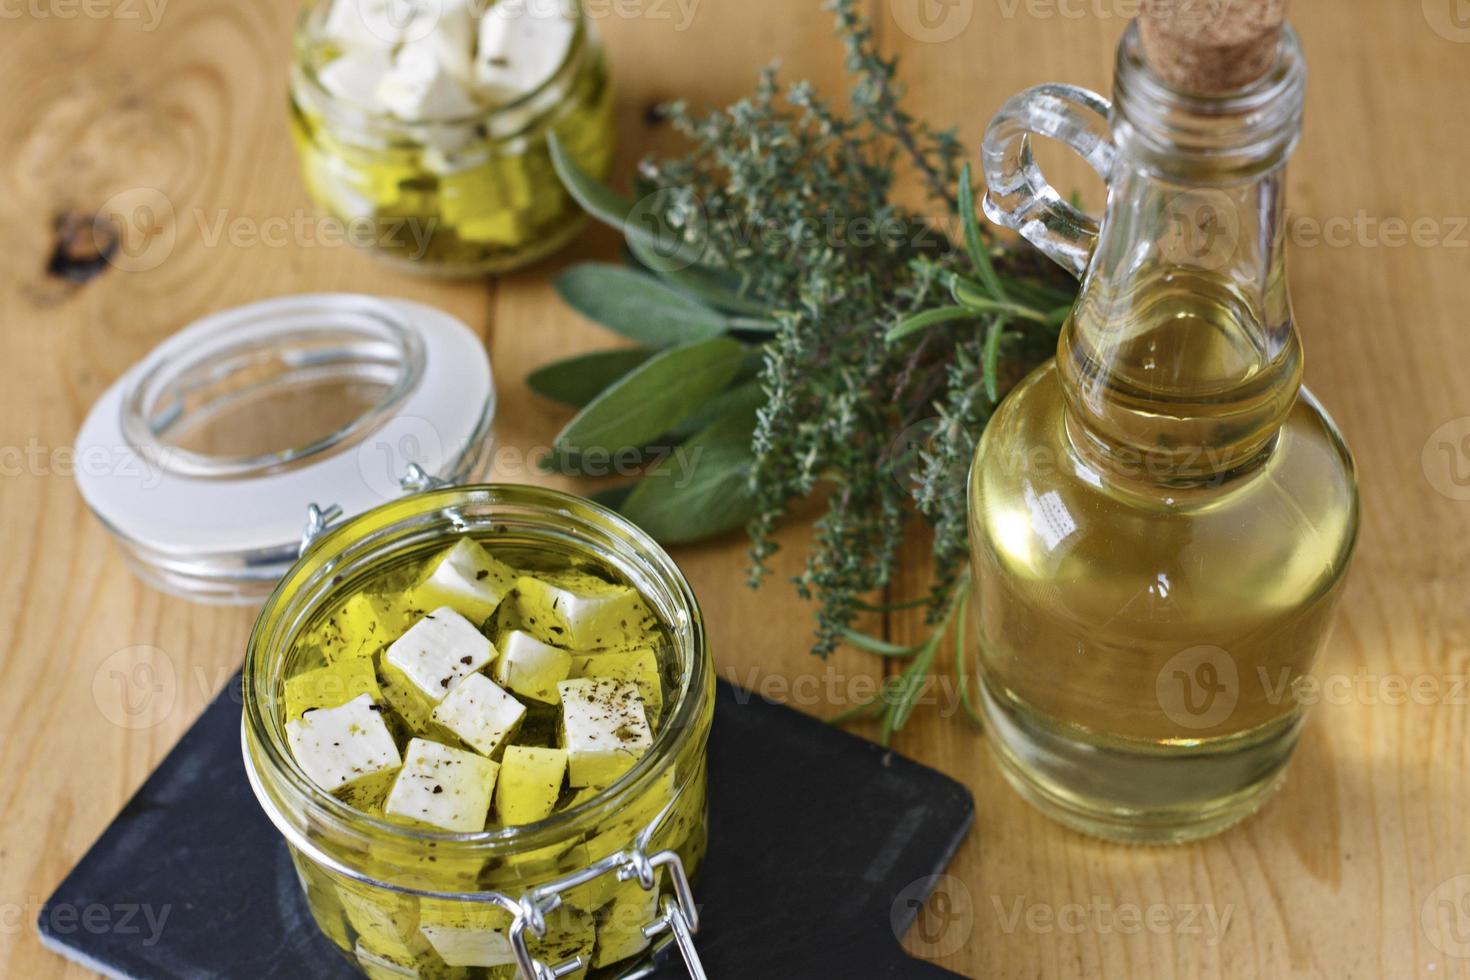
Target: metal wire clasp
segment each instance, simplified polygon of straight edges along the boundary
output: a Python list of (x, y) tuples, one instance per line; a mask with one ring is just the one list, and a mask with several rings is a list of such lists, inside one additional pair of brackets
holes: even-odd
[[(298, 551), (298, 557), (305, 554), (313, 542), (327, 530), (332, 522), (343, 516), (343, 509), (335, 503), (324, 507), (312, 502), (308, 505), (307, 514)], [(451, 481), (431, 476), (419, 464), (409, 462), (398, 484), (406, 493), (416, 493), (451, 486)]]
[(659, 884), (659, 869), (668, 869), (674, 893), (663, 898), (657, 918), (640, 929), (649, 940), (669, 931), (692, 980), (708, 980), (692, 939), (699, 929), (700, 919), (689, 880), (680, 856), (668, 849), (649, 856), (647, 852), (654, 834), (675, 807), (689, 783), (685, 784), (634, 840), (633, 846), (605, 857), (577, 871), (527, 891), (517, 904), (508, 935), (521, 980), (552, 980), (575, 973), (586, 965), (581, 955), (553, 966), (536, 959), (529, 950), (527, 932), (539, 938), (547, 934), (546, 916), (561, 905), (563, 893), (611, 873), (621, 881), (635, 880), (644, 891), (655, 891)]
[(326, 531), (331, 522), (341, 517), (343, 512), (341, 507), (334, 503), (324, 508), (315, 503), (310, 503), (307, 509), (307, 517), (303, 530), (298, 552), (298, 557), (305, 554), (314, 540)]
[(659, 868), (668, 869), (675, 894), (663, 898), (658, 917), (640, 930), (650, 940), (665, 932), (671, 932), (691, 979), (707, 980), (692, 939), (699, 929), (699, 918), (691, 887), (680, 857), (669, 849), (649, 856), (637, 845), (629, 849), (615, 853), (564, 877), (532, 889), (522, 896), (507, 934), (522, 980), (552, 980), (577, 972), (587, 965), (581, 955), (552, 966), (536, 958), (530, 951), (528, 933), (540, 939), (547, 934), (546, 917), (561, 905), (563, 893), (610, 873), (622, 881), (636, 880), (646, 892), (659, 888)]

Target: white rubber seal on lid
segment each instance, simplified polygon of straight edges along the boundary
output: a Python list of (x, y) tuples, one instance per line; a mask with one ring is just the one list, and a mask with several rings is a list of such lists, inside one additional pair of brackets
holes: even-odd
[(209, 602), (254, 602), (265, 596), (297, 558), (310, 504), (354, 516), (405, 494), (405, 479), (418, 474), (436, 482), (458, 483), (470, 479), (489, 450), (495, 395), (488, 357), (480, 339), (459, 320), (423, 304), (351, 294), (315, 294), (283, 297), (236, 308), (201, 319), (163, 342), (108, 389), (89, 413), (77, 439), (78, 484), (85, 501), (118, 540), (137, 571), (159, 588)]

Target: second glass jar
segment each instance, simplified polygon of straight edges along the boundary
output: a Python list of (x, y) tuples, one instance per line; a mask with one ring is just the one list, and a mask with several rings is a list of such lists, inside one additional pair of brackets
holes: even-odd
[(445, 276), (466, 276), (507, 271), (550, 254), (570, 239), (586, 220), (553, 169), (548, 138), (554, 134), (582, 170), (600, 179), (608, 175), (615, 148), (612, 92), (602, 49), (580, 3), (566, 0), (576, 28), (566, 57), (549, 79), (519, 99), (457, 119), (414, 123), (364, 107), (327, 90), (319, 74), (341, 51), (323, 32), (330, 2), (308, 4), (298, 26), (290, 78), (291, 124), (306, 187), (319, 208), (344, 223), (348, 240), (411, 270)]

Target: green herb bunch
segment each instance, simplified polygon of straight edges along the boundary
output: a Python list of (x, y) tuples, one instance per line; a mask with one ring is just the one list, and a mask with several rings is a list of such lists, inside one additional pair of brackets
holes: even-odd
[[(797, 590), (818, 603), (814, 653), (825, 656), (843, 642), (909, 663), (880, 696), (853, 714), (881, 716), (885, 739), (907, 719), (962, 603), (967, 553), (964, 478), (980, 432), (1008, 384), (1055, 351), (1056, 332), (1075, 294), (1072, 282), (1028, 250), (993, 241), (978, 226), (970, 171), (954, 132), (934, 129), (904, 111), (895, 60), (881, 58), (856, 0), (830, 0), (853, 82), (849, 105), (840, 112), (802, 82), (781, 89), (773, 69), (762, 72), (755, 94), (723, 110), (697, 116), (681, 103), (663, 110), (691, 146), (682, 158), (644, 161), (631, 199), (592, 180), (553, 145), (561, 179), (589, 213), (623, 231), (630, 263), (574, 266), (557, 280), (559, 294), (578, 311), (638, 344), (549, 364), (528, 379), (536, 391), (581, 409), (558, 437), (552, 466), (585, 473), (599, 457), (641, 465), (641, 478), (601, 495), (665, 543), (690, 542), (746, 526), (752, 541), (752, 585), (767, 575), (775, 528), (797, 502), (819, 494), (826, 504)], [(864, 599), (888, 587), (916, 512), (932, 530), (933, 592), (906, 602), (873, 603)], [(860, 611), (926, 606), (935, 632), (915, 647), (896, 647), (851, 628)], [(897, 204), (895, 189), (915, 174), (926, 192), (930, 216)]]

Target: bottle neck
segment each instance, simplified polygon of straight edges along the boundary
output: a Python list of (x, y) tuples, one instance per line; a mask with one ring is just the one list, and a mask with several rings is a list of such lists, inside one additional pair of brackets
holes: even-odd
[(1278, 65), (1252, 87), (1222, 96), (1204, 97), (1175, 93), (1156, 79), (1143, 62), (1134, 28), (1120, 44), (1112, 124), (1118, 152), (1110, 175), (1107, 209), (1077, 302), (1059, 340), (1058, 365), (1068, 408), (1067, 428), (1081, 455), (1107, 469), (1157, 483), (1183, 485), (1214, 482), (1255, 466), (1268, 453), (1300, 390), (1301, 354), (1286, 284), (1283, 222), (1285, 161), (1299, 133), (1304, 72), (1294, 35), (1286, 35)]

